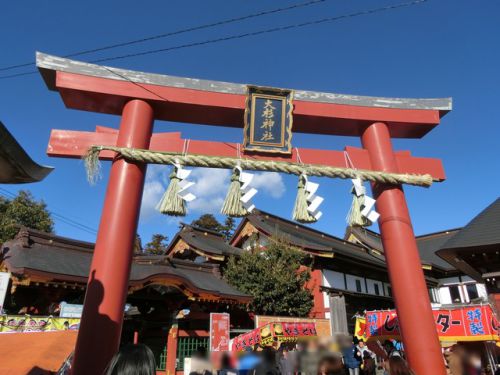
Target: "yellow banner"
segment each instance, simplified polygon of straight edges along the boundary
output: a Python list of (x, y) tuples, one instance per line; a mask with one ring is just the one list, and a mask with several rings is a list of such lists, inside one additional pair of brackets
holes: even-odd
[(315, 323), (316, 332), (318, 337), (327, 336), (331, 336), (331, 332), (330, 319), (314, 318), (306, 318), (286, 317), (268, 316), (260, 315), (255, 316), (255, 328), (263, 327), (263, 325), (275, 322), (283, 322), (306, 323)]
[(78, 330), (80, 322), (80, 318), (64, 318), (47, 316), (49, 317), (32, 317), (28, 315), (24, 316), (12, 315), (0, 315), (0, 333), (17, 332), (42, 332), (53, 331), (74, 330)]
[(366, 328), (365, 330), (366, 325), (366, 321), (364, 317), (357, 317), (356, 319), (355, 328), (355, 332), (354, 330), (355, 335), (358, 340), (362, 340), (366, 342), (367, 339), (366, 334)]

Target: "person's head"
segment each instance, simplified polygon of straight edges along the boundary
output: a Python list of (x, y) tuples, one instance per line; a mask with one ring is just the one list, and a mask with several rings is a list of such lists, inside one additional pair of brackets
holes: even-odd
[(262, 353), (262, 357), (265, 362), (271, 363), (275, 361), (276, 357), (275, 350), (271, 347), (267, 346), (263, 348)]
[(341, 359), (339, 356), (331, 355), (323, 357), (319, 363), (318, 370), (320, 375), (330, 375), (343, 374), (343, 364)]
[(105, 373), (107, 375), (156, 375), (156, 365), (153, 353), (147, 346), (140, 344), (135, 345), (128, 345), (122, 348), (111, 360)]
[(206, 357), (207, 351), (206, 353), (206, 348), (199, 346), (197, 349), (192, 355), (193, 358), (201, 359), (205, 359)]
[(387, 351), (392, 351), (394, 348), (394, 344), (389, 340), (385, 340), (384, 344), (383, 345), (384, 349)]
[(474, 353), (470, 353), (467, 358), (467, 362), (470, 367), (477, 369), (481, 369), (482, 365), (481, 357), (478, 353), (472, 352)]
[(414, 375), (413, 371), (410, 369), (407, 363), (402, 357), (398, 356), (392, 356), (394, 357), (390, 357), (388, 363), (388, 367), (389, 375)]
[(289, 351), (287, 347), (283, 346), (281, 346), (280, 349), (280, 351), (283, 357), (287, 358), (288, 357), (288, 353)]
[(363, 359), (367, 359), (371, 358), (371, 356), (370, 352), (366, 351), (364, 351), (363, 354)]
[(224, 369), (228, 369), (232, 367), (231, 364), (231, 359), (228, 353), (226, 352), (224, 352), (221, 358), (221, 368)]
[(358, 341), (358, 346), (361, 348), (363, 348), (365, 345), (364, 341), (361, 339)]

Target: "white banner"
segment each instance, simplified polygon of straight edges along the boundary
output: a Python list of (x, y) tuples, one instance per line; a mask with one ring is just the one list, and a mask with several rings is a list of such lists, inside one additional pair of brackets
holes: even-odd
[(3, 312), (3, 307), (9, 284), (10, 278), (10, 273), (4, 272), (0, 272), (0, 314), (4, 313)]
[(81, 318), (82, 313), (83, 309), (83, 305), (79, 304), (70, 304), (63, 301), (63, 302), (60, 303), (60, 312), (59, 316), (61, 317), (68, 318)]

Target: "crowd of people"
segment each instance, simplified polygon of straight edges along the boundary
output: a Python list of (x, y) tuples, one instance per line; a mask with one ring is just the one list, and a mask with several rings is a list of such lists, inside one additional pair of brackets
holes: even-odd
[[(386, 354), (385, 358), (381, 358), (369, 349), (363, 341), (352, 341), (320, 342), (312, 340), (296, 344), (283, 344), (277, 349), (271, 346), (262, 348), (247, 347), (243, 352), (236, 354), (224, 353), (218, 358), (217, 365), (211, 362), (203, 347), (192, 354), (189, 375), (276, 375), (280, 374), (295, 375), (415, 375), (409, 367), (402, 353), (395, 348), (390, 341), (385, 343), (384, 348)], [(132, 345), (123, 348), (111, 361), (104, 375), (152, 375), (157, 373), (153, 353), (146, 345)]]

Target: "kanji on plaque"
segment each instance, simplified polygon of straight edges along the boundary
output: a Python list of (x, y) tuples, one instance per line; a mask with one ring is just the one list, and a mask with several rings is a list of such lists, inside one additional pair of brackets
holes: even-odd
[(244, 146), (245, 151), (252, 151), (272, 153), (291, 153), (292, 121), (293, 112), (292, 99), (292, 91), (277, 89), (248, 86), (248, 92), (247, 103), (245, 113)]

